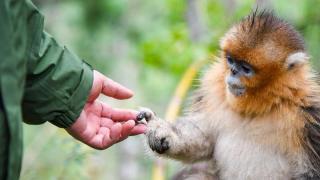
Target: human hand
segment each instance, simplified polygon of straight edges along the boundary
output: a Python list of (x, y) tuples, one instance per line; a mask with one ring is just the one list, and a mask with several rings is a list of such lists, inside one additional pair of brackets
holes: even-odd
[(66, 129), (69, 134), (80, 141), (96, 149), (105, 149), (125, 139), (129, 136), (144, 133), (146, 129), (145, 125), (141, 124), (136, 125), (135, 121), (138, 112), (131, 110), (117, 109), (113, 108), (102, 102), (96, 99), (101, 93), (107, 96), (112, 97), (118, 99), (127, 99), (132, 97), (133, 93), (128, 89), (115, 82), (96, 71), (94, 71), (94, 76), (93, 85), (91, 90), (87, 101), (79, 117), (74, 124), (70, 127)]

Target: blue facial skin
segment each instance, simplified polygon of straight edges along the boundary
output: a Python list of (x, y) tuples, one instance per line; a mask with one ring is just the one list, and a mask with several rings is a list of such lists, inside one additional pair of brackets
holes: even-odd
[(242, 83), (240, 79), (242, 77), (253, 77), (255, 73), (253, 68), (251, 65), (244, 61), (235, 59), (229, 55), (226, 56), (227, 64), (230, 70), (230, 74), (226, 77), (226, 83), (229, 90), (234, 96), (241, 96), (245, 94), (246, 90), (246, 88)]

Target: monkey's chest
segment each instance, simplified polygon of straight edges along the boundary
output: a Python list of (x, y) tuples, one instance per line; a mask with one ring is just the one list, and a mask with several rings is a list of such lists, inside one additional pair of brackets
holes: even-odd
[(249, 138), (245, 136), (239, 132), (234, 131), (230, 132), (221, 133), (218, 138), (216, 143), (214, 155), (217, 165), (219, 169), (219, 174), (222, 180), (223, 179), (233, 180), (236, 179), (242, 180), (246, 179), (257, 179), (266, 180), (270, 179), (275, 180), (280, 179), (282, 180), (289, 179), (289, 164), (285, 157), (270, 148), (263, 147)]

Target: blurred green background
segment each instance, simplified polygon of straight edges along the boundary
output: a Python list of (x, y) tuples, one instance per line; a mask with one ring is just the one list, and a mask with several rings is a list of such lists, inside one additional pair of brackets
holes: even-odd
[[(156, 0), (38, 0), (34, 1), (46, 17), (46, 29), (60, 42), (91, 64), (94, 68), (135, 91), (135, 97), (127, 101), (116, 101), (101, 96), (102, 100), (116, 107), (136, 109), (140, 106), (149, 107), (163, 117), (168, 103), (176, 85), (187, 67), (194, 61), (205, 58), (217, 52), (219, 39), (232, 23), (242, 18), (258, 5), (260, 9), (264, 8), (273, 9), (276, 14), (295, 25), (305, 38), (308, 49), (312, 57), (312, 62), (316, 70), (320, 69), (320, 0), (290, 0), (285, 1), (267, 0)], [(24, 159), (21, 180), (66, 179), (147, 180), (151, 178), (153, 158), (144, 146), (143, 136), (132, 137), (104, 151), (93, 150), (75, 141), (64, 131), (49, 124), (38, 126), (24, 125)], [(178, 163), (170, 163), (168, 175), (169, 178), (179, 167)]]

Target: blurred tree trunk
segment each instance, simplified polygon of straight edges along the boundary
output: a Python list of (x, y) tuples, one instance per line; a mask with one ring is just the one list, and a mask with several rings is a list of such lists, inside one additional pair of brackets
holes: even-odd
[(221, 0), (221, 1), (224, 5), (226, 10), (226, 14), (230, 16), (233, 16), (235, 10), (237, 6), (237, 0)]
[(189, 32), (190, 38), (193, 42), (199, 42), (204, 37), (206, 30), (205, 26), (203, 23), (201, 16), (201, 12), (199, 8), (199, 2), (201, 1), (195, 0), (187, 0), (187, 8), (186, 17), (188, 25)]
[(256, 7), (261, 10), (262, 9), (272, 9), (272, 4), (270, 0), (256, 0)]

